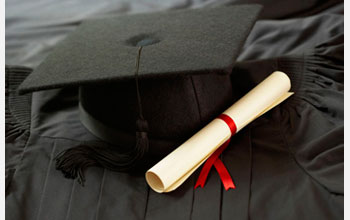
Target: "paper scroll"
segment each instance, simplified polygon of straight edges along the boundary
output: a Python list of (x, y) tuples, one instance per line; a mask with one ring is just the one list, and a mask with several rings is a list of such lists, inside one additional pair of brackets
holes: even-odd
[[(159, 193), (172, 191), (178, 187), (199, 167), (226, 141), (231, 137), (231, 131), (225, 122), (220, 119), (215, 119), (207, 125), (158, 163), (146, 172), (146, 181), (153, 190)], [(294, 93), (289, 92), (291, 85), (290, 80), (286, 74), (282, 72), (276, 71), (268, 77), (248, 93), (235, 103), (223, 113), (231, 117), (234, 121), (237, 127), (237, 132), (255, 119), (282, 102)]]

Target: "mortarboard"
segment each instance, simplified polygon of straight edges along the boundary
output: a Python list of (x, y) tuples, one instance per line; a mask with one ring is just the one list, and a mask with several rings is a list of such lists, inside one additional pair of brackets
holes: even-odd
[(72, 85), (95, 84), (125, 79), (134, 77), (135, 61), (138, 47), (143, 45), (142, 60), (138, 73), (140, 77), (163, 77), (176, 74), (230, 73), (241, 48), (253, 25), (261, 9), (260, 5), (238, 5), (233, 6), (165, 12), (119, 16), (111, 18), (91, 20), (86, 21), (56, 47), (54, 51), (44, 60), (22, 84), (19, 89), (21, 93), (39, 90), (63, 87)]
[(86, 21), (56, 47), (52, 53), (37, 67), (19, 87), (19, 92), (24, 93), (56, 88), (75, 86), (79, 87), (79, 105), (81, 122), (94, 135), (106, 142), (106, 146), (86, 145), (66, 150), (57, 156), (57, 168), (63, 171), (66, 177), (73, 178), (78, 177), (83, 182), (83, 170), (90, 166), (99, 166), (118, 171), (132, 170), (141, 167), (145, 171), (153, 162), (150, 158), (160, 158), (173, 150), (176, 146), (230, 103), (232, 92), (230, 77), (235, 61), (244, 42), (256, 20), (261, 9), (260, 5), (235, 5), (222, 7), (173, 11), (148, 14), (127, 15)]

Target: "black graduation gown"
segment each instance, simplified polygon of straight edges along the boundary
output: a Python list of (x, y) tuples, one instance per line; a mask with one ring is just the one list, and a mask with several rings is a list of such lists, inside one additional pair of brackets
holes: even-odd
[(33, 93), (31, 115), (29, 106), (30, 96), (18, 96), (15, 90), (21, 80), (29, 73), (30, 69), (15, 67), (7, 68), (8, 95), (7, 100), (7, 157), (12, 158), (12, 164), (7, 162), (7, 179), (6, 214), (8, 219), (144, 219), (312, 219), (342, 219), (343, 213), (343, 35), (340, 34), (300, 56), (289, 56), (263, 60), (241, 62), (233, 69), (232, 80), (235, 98), (238, 98), (273, 71), (278, 70), (286, 72), (292, 80), (292, 90), (296, 93), (284, 103), (258, 119), (232, 138), (232, 142), (222, 157), (236, 184), (237, 189), (225, 191), (216, 172), (211, 172), (206, 185), (203, 189), (193, 189), (198, 171), (175, 191), (167, 194), (158, 194), (148, 188), (143, 175), (113, 172), (99, 168), (91, 168), (86, 172), (86, 187), (81, 187), (76, 181), (63, 178), (62, 174), (55, 169), (53, 157), (62, 150), (74, 146), (84, 141), (96, 139), (80, 124), (78, 113), (77, 89), (63, 89)]

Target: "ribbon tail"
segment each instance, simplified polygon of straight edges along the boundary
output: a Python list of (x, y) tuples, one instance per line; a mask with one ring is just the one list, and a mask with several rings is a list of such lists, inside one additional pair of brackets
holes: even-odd
[(201, 171), (194, 188), (200, 187), (199, 186), (203, 188), (205, 184), (207, 178), (212, 166), (213, 166), (215, 162), (226, 147), (229, 145), (230, 139), (229, 139), (212, 154), (207, 160), (204, 164), (204, 165)]
[(224, 187), (226, 191), (231, 188), (234, 189), (236, 188), (234, 183), (228, 171), (222, 161), (218, 158), (215, 162), (214, 165), (219, 175)]
[(195, 189), (200, 186), (202, 188), (204, 187), (206, 180), (212, 166), (211, 164), (207, 163), (205, 163), (201, 171), (196, 183), (195, 187), (194, 187)]
[(203, 188), (205, 184), (206, 180), (211, 169), (211, 168), (215, 162), (216, 161), (223, 150), (224, 145), (221, 146), (221, 147), (210, 156), (204, 164), (199, 176), (196, 183), (195, 188), (195, 189), (200, 186)]

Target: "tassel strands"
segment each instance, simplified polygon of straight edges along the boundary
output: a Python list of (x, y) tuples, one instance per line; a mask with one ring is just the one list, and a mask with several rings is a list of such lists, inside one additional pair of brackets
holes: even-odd
[(79, 183), (84, 186), (85, 179), (84, 172), (88, 167), (95, 166), (102, 167), (112, 171), (127, 171), (135, 168), (147, 152), (149, 148), (148, 131), (148, 124), (143, 116), (141, 99), (138, 81), (138, 75), (140, 59), (142, 50), (142, 45), (139, 49), (136, 61), (135, 76), (136, 89), (138, 106), (138, 117), (136, 121), (136, 135), (135, 148), (128, 152), (120, 152), (117, 147), (110, 146), (99, 143), (93, 143), (95, 144), (88, 143), (64, 150), (55, 157), (56, 163), (56, 169), (61, 171), (65, 178), (73, 179), (77, 178)]

